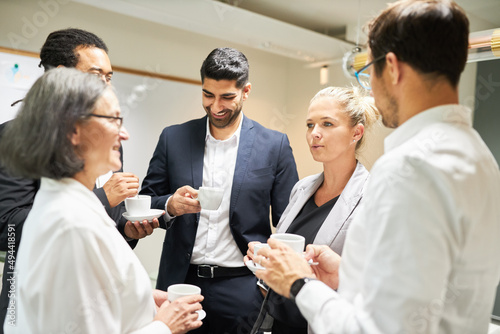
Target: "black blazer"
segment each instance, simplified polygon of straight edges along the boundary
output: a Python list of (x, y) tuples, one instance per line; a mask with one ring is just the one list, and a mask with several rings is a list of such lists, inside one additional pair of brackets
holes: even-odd
[[(266, 241), (271, 233), (269, 217), (272, 206), (272, 223), (275, 227), (287, 205), (291, 190), (298, 179), (295, 162), (287, 136), (282, 133), (265, 128), (256, 122), (244, 117), (241, 132), (232, 188), (230, 208), (230, 227), (234, 238), (243, 256), (246, 252), (248, 241)], [(202, 185), (207, 116), (186, 123), (165, 128), (160, 137), (149, 166), (147, 175), (143, 182), (141, 194), (152, 195), (152, 208), (165, 209), (166, 200), (179, 188), (188, 184), (196, 190)], [(175, 218), (167, 224), (161, 218), (161, 226), (168, 229), (166, 235), (161, 258), (157, 287), (164, 290), (171, 284), (184, 282), (189, 266), (199, 220), (199, 214), (187, 214)]]

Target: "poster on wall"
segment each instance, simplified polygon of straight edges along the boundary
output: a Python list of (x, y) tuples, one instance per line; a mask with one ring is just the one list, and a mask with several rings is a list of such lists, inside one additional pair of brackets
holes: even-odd
[(23, 99), (26, 94), (37, 78), (43, 74), (43, 68), (38, 67), (40, 60), (37, 58), (0, 52), (0, 123), (3, 123), (14, 118), (21, 104), (22, 103), (18, 103), (13, 106), (10, 105), (18, 100)]

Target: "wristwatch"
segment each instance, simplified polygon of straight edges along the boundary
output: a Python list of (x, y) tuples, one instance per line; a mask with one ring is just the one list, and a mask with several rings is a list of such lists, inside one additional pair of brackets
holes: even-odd
[(313, 280), (315, 279), (311, 278), (303, 277), (305, 278), (300, 278), (293, 282), (290, 289), (290, 298), (294, 303), (296, 297), (304, 285), (308, 282)]

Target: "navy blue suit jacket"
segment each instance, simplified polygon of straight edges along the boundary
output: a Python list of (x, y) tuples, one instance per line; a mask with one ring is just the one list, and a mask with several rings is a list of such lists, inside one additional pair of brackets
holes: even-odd
[[(246, 253), (248, 241), (266, 241), (271, 232), (269, 218), (271, 205), (273, 226), (275, 227), (287, 205), (291, 190), (298, 179), (295, 162), (287, 136), (282, 133), (265, 128), (256, 122), (244, 117), (242, 125), (232, 187), (230, 209), (230, 229), (243, 257)], [(180, 187), (187, 185), (197, 189), (202, 185), (207, 116), (203, 118), (164, 128), (150, 163), (147, 175), (143, 182), (141, 194), (152, 195), (152, 208), (163, 209), (168, 198)], [(175, 218), (166, 225), (163, 220), (161, 226), (167, 229), (160, 265), (157, 287), (165, 291), (170, 284), (184, 282), (189, 266), (199, 220), (199, 214), (186, 214)]]

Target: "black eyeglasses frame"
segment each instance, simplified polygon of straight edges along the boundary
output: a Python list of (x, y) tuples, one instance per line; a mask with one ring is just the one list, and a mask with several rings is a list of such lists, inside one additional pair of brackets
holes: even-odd
[(110, 119), (117, 120), (120, 129), (123, 123), (123, 117), (115, 116), (101, 115), (92, 113), (88, 115), (100, 118)]

